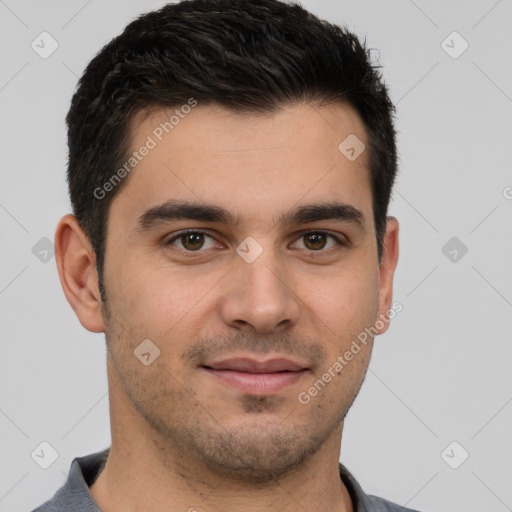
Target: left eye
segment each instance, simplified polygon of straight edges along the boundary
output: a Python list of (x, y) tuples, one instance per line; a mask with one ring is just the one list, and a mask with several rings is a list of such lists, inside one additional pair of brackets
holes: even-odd
[[(336, 237), (328, 233), (322, 232), (309, 232), (302, 235), (298, 240), (302, 240), (303, 247), (299, 247), (307, 250), (318, 251), (325, 249), (329, 249), (337, 245), (341, 245), (341, 241)], [(328, 240), (331, 239), (331, 243), (332, 244), (328, 245)]]

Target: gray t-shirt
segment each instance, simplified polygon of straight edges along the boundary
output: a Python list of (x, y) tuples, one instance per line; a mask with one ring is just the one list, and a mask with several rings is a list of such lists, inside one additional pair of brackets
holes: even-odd
[[(109, 451), (108, 447), (106, 450), (74, 459), (71, 466), (67, 481), (55, 494), (51, 499), (31, 512), (102, 512), (99, 508), (89, 492), (89, 488), (94, 482), (104, 467)], [(350, 495), (355, 512), (419, 512), (401, 506), (375, 496), (365, 494), (355, 479), (340, 462), (339, 466), (340, 476)]]

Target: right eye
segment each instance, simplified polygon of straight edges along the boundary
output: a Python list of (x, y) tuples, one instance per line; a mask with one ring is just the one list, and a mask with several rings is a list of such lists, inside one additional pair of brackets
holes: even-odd
[[(166, 245), (173, 245), (186, 252), (201, 252), (201, 249), (208, 249), (214, 247), (213, 238), (212, 236), (204, 232), (200, 231), (189, 230), (187, 231), (183, 231), (172, 236), (166, 243)], [(205, 238), (211, 239), (210, 245), (205, 246)]]

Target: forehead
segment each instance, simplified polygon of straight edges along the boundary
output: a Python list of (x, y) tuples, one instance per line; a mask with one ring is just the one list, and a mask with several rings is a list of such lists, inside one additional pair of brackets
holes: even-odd
[(368, 168), (368, 151), (364, 150), (356, 159), (346, 157), (347, 142), (358, 152), (364, 147), (368, 148), (367, 135), (361, 119), (351, 106), (342, 104), (321, 107), (305, 104), (286, 107), (274, 113), (236, 113), (219, 106), (198, 104), (192, 108), (175, 107), (141, 112), (131, 122), (131, 153), (144, 153), (131, 172), (127, 184), (114, 200), (128, 214), (128, 209), (135, 211), (174, 199), (197, 200), (222, 206), (242, 218), (264, 219), (302, 202), (342, 201), (363, 211), (371, 209), (371, 186)]

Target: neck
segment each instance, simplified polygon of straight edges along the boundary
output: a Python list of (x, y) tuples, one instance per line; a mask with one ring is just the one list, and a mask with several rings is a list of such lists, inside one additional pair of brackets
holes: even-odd
[(121, 384), (111, 389), (110, 399), (112, 434), (112, 442), (108, 458), (104, 469), (90, 489), (91, 495), (103, 512), (134, 512), (150, 510), (181, 510), (185, 512), (227, 512), (243, 510), (247, 512), (261, 512), (271, 510), (278, 512), (295, 512), (299, 510), (330, 510), (336, 512), (353, 512), (349, 494), (339, 475), (339, 459), (343, 424), (331, 435), (318, 451), (301, 464), (280, 477), (269, 482), (257, 483), (227, 478), (206, 467), (198, 458), (175, 446), (148, 426), (142, 418), (127, 406), (127, 402), (121, 398)]
[(181, 510), (191, 512), (227, 512), (243, 510), (249, 512), (261, 512), (271, 510), (279, 512), (288, 512), (300, 510), (329, 510), (337, 512), (353, 512), (351, 501), (347, 490), (341, 481), (337, 462), (317, 464), (313, 461), (276, 482), (252, 486), (234, 481), (228, 481), (206, 472), (199, 474), (190, 469), (196, 464), (169, 459), (163, 465), (159, 456), (132, 447), (129, 452), (117, 449), (114, 441), (104, 470), (90, 489), (91, 495), (103, 512), (131, 512), (147, 510)]

